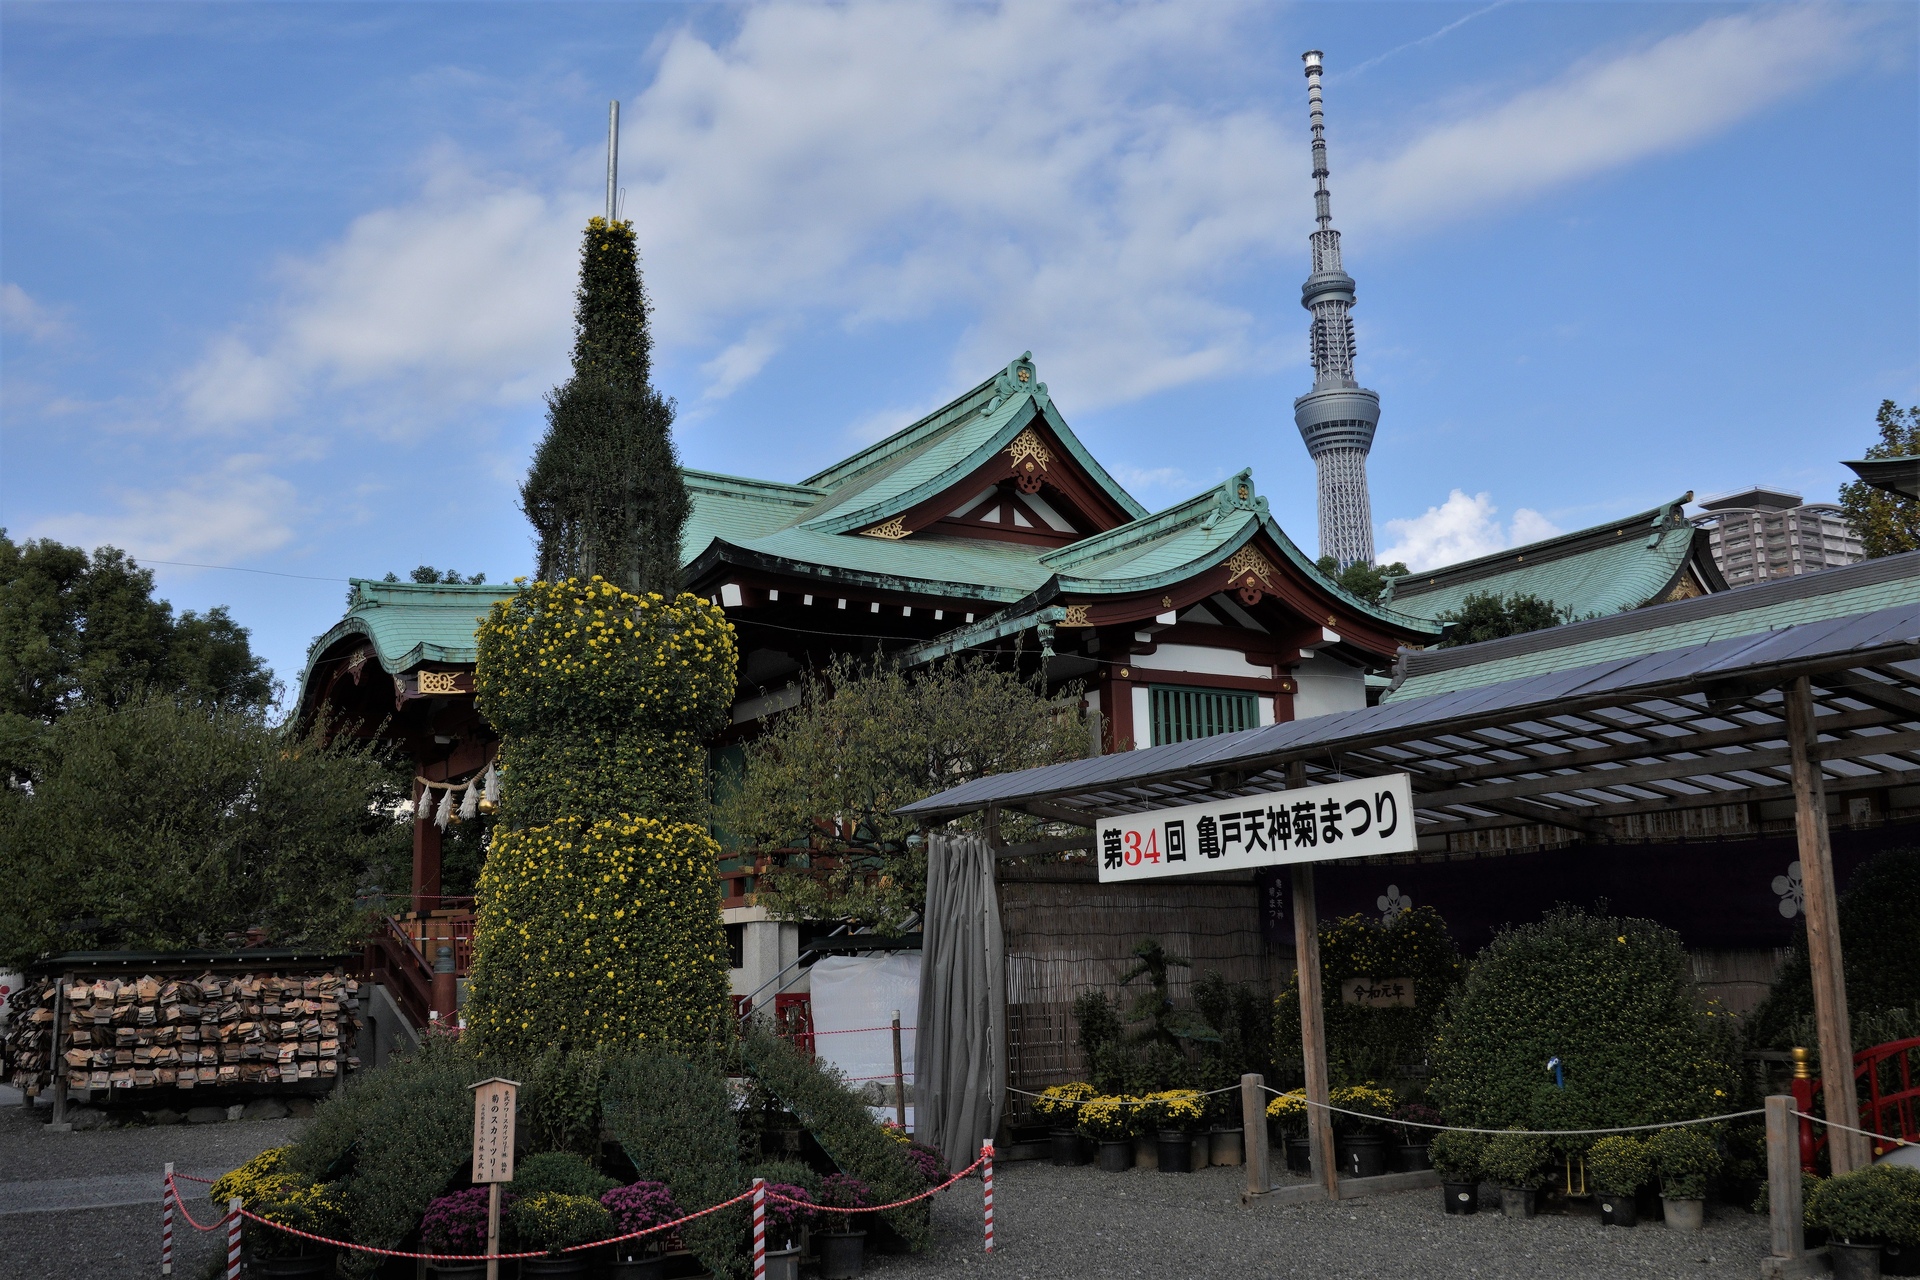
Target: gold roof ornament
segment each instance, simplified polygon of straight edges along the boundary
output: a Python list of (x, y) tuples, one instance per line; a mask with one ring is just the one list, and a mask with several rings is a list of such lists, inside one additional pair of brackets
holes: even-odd
[(908, 537), (911, 531), (905, 526), (903, 517), (896, 517), (883, 523), (862, 531), (862, 536), (891, 540), (898, 540)]

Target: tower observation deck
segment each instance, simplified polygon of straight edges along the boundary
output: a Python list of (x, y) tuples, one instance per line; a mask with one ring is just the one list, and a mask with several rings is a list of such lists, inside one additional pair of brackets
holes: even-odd
[(1317, 469), (1319, 550), (1344, 565), (1357, 560), (1371, 563), (1374, 553), (1366, 465), (1380, 412), (1378, 394), (1359, 386), (1354, 375), (1355, 343), (1350, 311), (1355, 299), (1355, 281), (1341, 269), (1340, 233), (1332, 227), (1321, 85), (1322, 53), (1313, 50), (1303, 55), (1308, 85), (1317, 230), (1311, 234), (1312, 272), (1302, 286), (1302, 304), (1311, 314), (1310, 357), (1316, 374), (1312, 390), (1295, 400), (1295, 421)]

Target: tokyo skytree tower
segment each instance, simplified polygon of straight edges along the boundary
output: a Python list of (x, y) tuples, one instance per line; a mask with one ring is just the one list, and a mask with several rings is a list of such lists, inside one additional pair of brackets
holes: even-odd
[(1308, 86), (1318, 229), (1311, 234), (1312, 272), (1302, 287), (1302, 304), (1311, 314), (1311, 359), (1316, 375), (1312, 390), (1295, 401), (1295, 420), (1318, 471), (1319, 553), (1333, 556), (1342, 566), (1357, 560), (1371, 563), (1374, 553), (1366, 464), (1379, 416), (1379, 398), (1376, 392), (1359, 387), (1354, 376), (1355, 343), (1349, 311), (1355, 300), (1355, 281), (1341, 269), (1340, 233), (1332, 228), (1321, 87), (1322, 53), (1313, 50), (1303, 55)]

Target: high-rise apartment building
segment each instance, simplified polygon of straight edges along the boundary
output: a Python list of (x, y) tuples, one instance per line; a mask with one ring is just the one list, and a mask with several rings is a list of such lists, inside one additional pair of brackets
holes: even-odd
[(1701, 501), (1703, 512), (1692, 522), (1709, 533), (1712, 554), (1729, 586), (1733, 587), (1857, 563), (1865, 558), (1861, 542), (1836, 504), (1805, 503), (1800, 493), (1756, 487)]

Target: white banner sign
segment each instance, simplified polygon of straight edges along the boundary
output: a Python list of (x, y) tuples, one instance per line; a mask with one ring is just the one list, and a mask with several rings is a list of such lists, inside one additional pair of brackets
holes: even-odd
[(1416, 851), (1417, 847), (1410, 782), (1404, 773), (1179, 807), (1101, 820), (1096, 851), (1100, 881), (1109, 882)]

